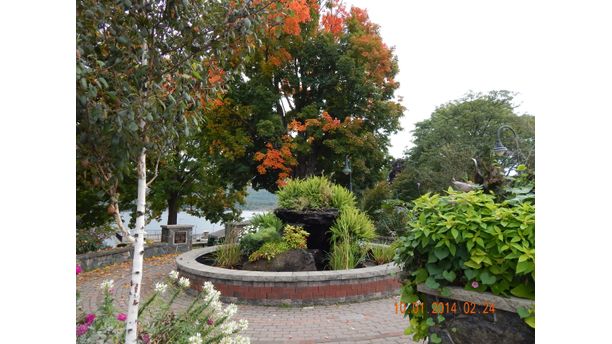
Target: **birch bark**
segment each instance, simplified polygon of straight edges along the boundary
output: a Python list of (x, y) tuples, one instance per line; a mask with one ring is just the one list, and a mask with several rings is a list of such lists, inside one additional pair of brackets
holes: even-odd
[(138, 184), (137, 215), (134, 237), (135, 239), (134, 246), (131, 279), (126, 326), (126, 331), (125, 344), (136, 344), (138, 335), (138, 315), (143, 267), (144, 249), (145, 204), (146, 190), (147, 186), (146, 179), (146, 149), (143, 148), (138, 160)]

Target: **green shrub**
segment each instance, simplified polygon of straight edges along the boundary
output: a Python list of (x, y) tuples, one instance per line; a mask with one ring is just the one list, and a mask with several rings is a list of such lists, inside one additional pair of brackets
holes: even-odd
[(409, 214), (408, 209), (408, 205), (403, 201), (395, 199), (391, 199), (389, 200), (384, 200), (381, 204), (381, 208), (375, 211), (375, 225), (377, 233), (382, 236), (387, 236), (396, 237), (404, 234), (408, 227)]
[(289, 225), (286, 225), (284, 229), (283, 236), (283, 241), (292, 249), (307, 249), (307, 238), (310, 234), (302, 229), (302, 227)]
[(81, 254), (85, 253), (99, 250), (107, 246), (102, 242), (106, 239), (112, 236), (115, 232), (114, 228), (109, 225), (92, 228), (85, 228), (76, 230), (76, 253)]
[(283, 226), (282, 222), (275, 214), (270, 212), (271, 213), (267, 213), (259, 214), (255, 215), (250, 221), (251, 226), (255, 227), (256, 229), (269, 228), (271, 227), (276, 229), (277, 232), (280, 232)]
[(377, 210), (381, 209), (384, 201), (391, 198), (391, 192), (389, 184), (385, 181), (381, 181), (373, 186), (372, 188), (365, 190), (362, 196), (360, 204), (360, 208), (375, 220), (377, 217)]
[(248, 256), (252, 253), (259, 249), (263, 245), (268, 242), (278, 242), (282, 240), (281, 236), (278, 231), (275, 227), (265, 227), (255, 232), (246, 234), (240, 239), (239, 243), (240, 251), (244, 256)]
[(299, 210), (312, 209), (322, 209), (331, 207), (332, 191), (333, 184), (324, 177), (313, 177), (305, 179), (290, 179), (285, 186), (281, 187), (277, 193), (279, 207), (289, 209)]
[(265, 259), (270, 260), (274, 258), (278, 255), (291, 249), (287, 243), (283, 241), (279, 242), (267, 242), (257, 250), (249, 256), (249, 261), (254, 262), (261, 259)]
[[(461, 286), (469, 290), (490, 291), (494, 294), (505, 296), (512, 295), (523, 298), (533, 299), (535, 280), (535, 206), (529, 202), (495, 202), (495, 196), (478, 191), (472, 191), (467, 193), (457, 192), (449, 189), (447, 196), (427, 194), (415, 200), (409, 223), (410, 229), (401, 241), (395, 261), (403, 266), (410, 276), (402, 289), (402, 302), (409, 304), (418, 300), (424, 301), (424, 296), (416, 290), (416, 285), (422, 283), (445, 294), (445, 286)], [(410, 330), (414, 334), (413, 339), (419, 340), (427, 336), (426, 314), (412, 314)], [(534, 319), (524, 319), (528, 324)]]

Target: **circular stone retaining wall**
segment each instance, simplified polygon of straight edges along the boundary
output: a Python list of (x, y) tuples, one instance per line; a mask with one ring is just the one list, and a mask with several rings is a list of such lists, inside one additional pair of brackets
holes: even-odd
[(226, 302), (255, 304), (260, 305), (298, 305), (331, 304), (347, 302), (359, 302), (397, 294), (400, 287), (398, 276), (400, 269), (393, 263), (370, 267), (347, 270), (313, 271), (303, 272), (267, 272), (225, 269), (203, 264), (196, 261), (198, 257), (215, 251), (218, 246), (214, 246), (194, 250), (184, 253), (177, 257), (177, 269), (181, 275), (191, 280), (191, 288), (200, 291), (202, 284), (206, 281), (212, 282), (221, 293), (221, 299)]

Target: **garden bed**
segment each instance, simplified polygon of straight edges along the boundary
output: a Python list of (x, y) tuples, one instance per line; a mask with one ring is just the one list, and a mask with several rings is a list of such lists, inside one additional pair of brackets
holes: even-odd
[(202, 256), (215, 252), (220, 246), (214, 246), (194, 250), (184, 253), (177, 257), (177, 269), (181, 275), (188, 278), (192, 281), (191, 288), (198, 292), (205, 281), (211, 281), (221, 293), (223, 302), (244, 303), (260, 305), (325, 305), (348, 302), (358, 302), (375, 299), (397, 294), (400, 287), (399, 276), (400, 269), (393, 262), (376, 266), (345, 270), (310, 271), (290, 272), (269, 272), (226, 269), (200, 263), (196, 260)]

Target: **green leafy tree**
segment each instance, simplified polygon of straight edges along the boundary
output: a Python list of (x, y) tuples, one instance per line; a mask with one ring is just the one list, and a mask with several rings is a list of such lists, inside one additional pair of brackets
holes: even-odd
[[(105, 192), (110, 201), (108, 211), (114, 214), (118, 226), (135, 245), (126, 329), (126, 343), (136, 343), (137, 323), (143, 267), (144, 234), (147, 188), (157, 176), (159, 164), (165, 153), (190, 126), (198, 127), (203, 110), (209, 108), (223, 88), (224, 80), (233, 73), (239, 73), (242, 53), (255, 41), (247, 39), (250, 29), (256, 26), (260, 14), (274, 3), (268, 2), (233, 1), (229, 2), (205, 1), (143, 1), (134, 3), (130, 1), (102, 2), (90, 0), (78, 0), (77, 5), (77, 56), (76, 64), (77, 108), (77, 158), (88, 180)], [(123, 223), (119, 209), (120, 186), (125, 176), (130, 174), (137, 179), (137, 216), (134, 230), (130, 231)], [(152, 178), (148, 179), (147, 154), (157, 157)], [(274, 15), (283, 16), (283, 6), (276, 5)]]
[(399, 121), (404, 109), (393, 97), (399, 85), (394, 79), (398, 71), (397, 60), (392, 50), (383, 43), (378, 26), (370, 21), (365, 11), (355, 7), (348, 10), (334, 2), (325, 2), (323, 7), (316, 2), (309, 2), (311, 20), (301, 24), (298, 36), (272, 29), (268, 30), (259, 47), (250, 56), (244, 76), (235, 80), (230, 97), (243, 106), (248, 107), (253, 114), (249, 127), (256, 153), (252, 156), (251, 167), (256, 176), (253, 181), (254, 187), (273, 191), (289, 177), (304, 177), (324, 174), (342, 185), (348, 185), (348, 176), (341, 173), (346, 155), (351, 157), (355, 190), (363, 190), (383, 178), (383, 167), (389, 163), (389, 135), (400, 130)]
[[(526, 165), (528, 171), (535, 171), (535, 117), (528, 115), (516, 115), (513, 95), (507, 91), (492, 91), (486, 94), (470, 93), (463, 98), (443, 105), (437, 108), (429, 119), (417, 123), (414, 132), (414, 147), (407, 151), (402, 171), (395, 179), (392, 187), (396, 196), (404, 200), (411, 200), (427, 192), (442, 192), (450, 186), (453, 179), (487, 185), (501, 182), (507, 168), (516, 167), (517, 160)], [(501, 125), (509, 125), (516, 131), (518, 142), (508, 131), (502, 131), (502, 141), (504, 145), (515, 152), (514, 158), (497, 158), (493, 151), (496, 142), (497, 130)]]

